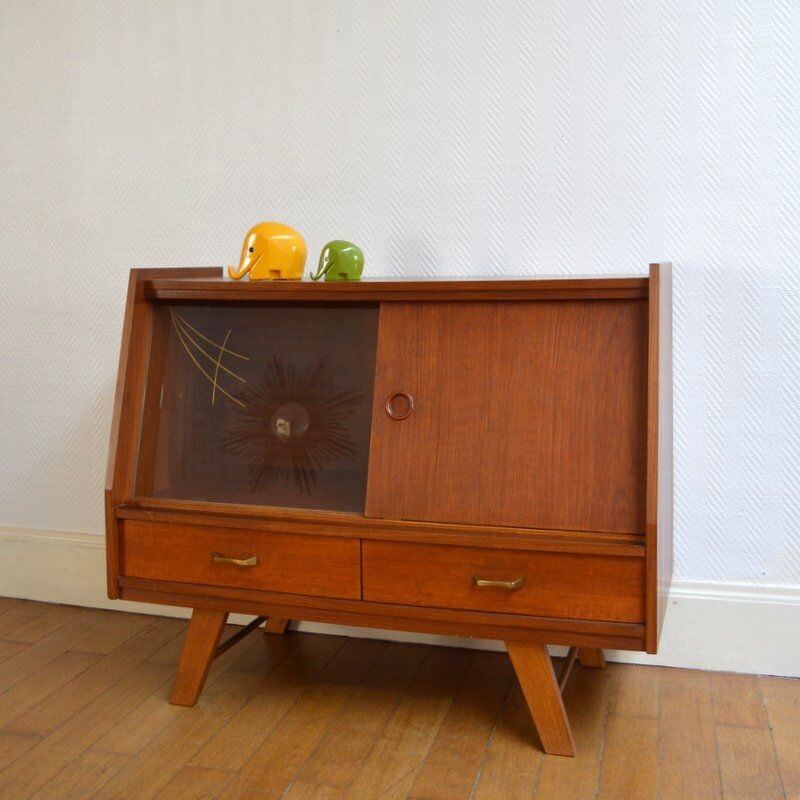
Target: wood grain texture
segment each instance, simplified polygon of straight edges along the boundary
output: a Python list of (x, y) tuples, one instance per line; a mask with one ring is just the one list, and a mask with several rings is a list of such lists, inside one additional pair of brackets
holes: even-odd
[(569, 756), (575, 756), (575, 745), (550, 657), (545, 646), (529, 643), (507, 641), (506, 646), (544, 750), (547, 754)]
[(224, 770), (214, 770), (191, 766), (184, 766), (159, 793), (159, 800), (213, 800), (232, 777), (232, 773)]
[(0, 598), (0, 615), (4, 614), (7, 611), (11, 608), (24, 602), (26, 602), (19, 598), (7, 598), (3, 597), (5, 598)]
[[(284, 637), (251, 636), (215, 660), (203, 695), (195, 708), (170, 706), (167, 701), (173, 668), (179, 658), (185, 621), (107, 612), (129, 636), (93, 648), (125, 654), (130, 667), (100, 691), (77, 673), (53, 694), (41, 693), (27, 675), (13, 689), (24, 706), (30, 688), (32, 718), (55, 722), (34, 736), (0, 730), (0, 795), (4, 800), (120, 797), (140, 799), (225, 797), (226, 786), (241, 797), (328, 798), (470, 797), (474, 800), (558, 800), (603, 797), (652, 797), (655, 783), (663, 800), (702, 800), (722, 797), (800, 797), (800, 680), (759, 678), (770, 727), (717, 724), (712, 684), (725, 687), (720, 719), (734, 719), (738, 696), (746, 711), (739, 721), (754, 721), (751, 680), (726, 680), (721, 674), (617, 664), (600, 671), (576, 666), (563, 695), (577, 749), (575, 759), (544, 756), (520, 687), (513, 679), (501, 704), (497, 698), (509, 678), (510, 664), (502, 654), (288, 632)], [(43, 655), (60, 649), (65, 641), (59, 628), (32, 644), (10, 643), (23, 648), (39, 647)], [(66, 628), (89, 619), (80, 609), (66, 609)], [(91, 635), (104, 637), (115, 628), (101, 629), (95, 617)], [(12, 626), (4, 635), (21, 638)], [(54, 671), (59, 657), (47, 662)]]
[(718, 725), (716, 729), (719, 765), (724, 800), (781, 800), (785, 797), (778, 763), (771, 734), (769, 729), (734, 726)]
[(718, 770), (708, 768), (718, 760), (715, 736), (714, 711), (708, 673), (685, 670), (663, 670), (660, 674), (660, 698), (661, 782), (661, 800), (682, 800), (687, 797), (696, 800), (715, 800), (722, 795)]
[(578, 649), (578, 658), (581, 665), (586, 668), (603, 669), (606, 665), (605, 657), (602, 649), (596, 648), (582, 647)]
[[(499, 719), (486, 749), (486, 754), (474, 789), (473, 800), (508, 800), (512, 798), (530, 798), (532, 787), (537, 786), (537, 780), (543, 761), (547, 758), (539, 748), (531, 748), (531, 743), (539, 739), (527, 706), (518, 687), (514, 684), (508, 694)], [(553, 759), (565, 763), (573, 759)]]
[[(341, 538), (227, 530), (223, 528), (173, 526), (126, 520), (121, 531), (121, 574), (137, 578), (162, 579), (220, 586), (231, 586), (307, 595), (357, 599), (361, 597), (360, 548), (358, 540)], [(212, 558), (214, 553), (238, 559), (257, 558), (258, 562), (254, 567), (215, 563)]]
[(292, 707), (221, 794), (220, 798), (226, 800), (254, 800), (258, 798), (280, 798), (288, 787), (297, 771), (317, 745), (327, 728), (339, 714), (354, 691), (352, 686), (321, 683), (311, 686)]
[(445, 543), (472, 546), (588, 553), (645, 557), (644, 539), (641, 535), (601, 532), (544, 530), (540, 529), (494, 526), (475, 526), (412, 521), (408, 520), (371, 519), (359, 514), (313, 510), (239, 505), (207, 502), (133, 497), (115, 511), (117, 518), (143, 521), (216, 527), (220, 526), (285, 533), (304, 533), (369, 539), (396, 540), (424, 543)]
[(95, 739), (104, 734), (114, 726), (117, 720), (134, 710), (142, 698), (169, 679), (170, 669), (162, 665), (144, 663), (135, 667), (118, 681), (113, 691), (105, 692), (91, 702), (45, 738), (41, 739), (29, 750), (0, 773), (0, 796), (11, 798), (27, 797), (40, 789), (57, 775), (74, 759), (87, 749)]
[(210, 737), (192, 758), (190, 763), (207, 768), (240, 770), (261, 744), (272, 732), (288, 711), (307, 689), (309, 684), (346, 642), (341, 637), (287, 637), (285, 647), (276, 648), (274, 639), (268, 643), (272, 658), (261, 670), (262, 682), (246, 703), (233, 715), (225, 726)]
[(0, 663), (0, 691), (7, 691), (69, 650), (96, 653), (109, 653), (139, 632), (150, 627), (145, 618), (133, 619), (112, 612), (78, 609), (69, 622), (50, 635), (26, 647)]
[(195, 609), (192, 614), (177, 673), (170, 698), (171, 703), (177, 705), (190, 706), (195, 704), (204, 685), (218, 646), (228, 613), (204, 609)]
[(632, 718), (644, 718), (657, 719), (659, 715), (659, 697), (661, 673), (660, 668), (641, 665), (629, 665), (623, 670), (619, 664), (611, 664), (607, 670), (610, 681), (610, 692), (609, 711), (610, 715)]
[(764, 699), (767, 707), (769, 722), (776, 751), (784, 789), (787, 799), (800, 800), (800, 680), (769, 677), (760, 677), (760, 681)]
[(55, 686), (46, 703), (40, 703), (19, 716), (7, 725), (7, 729), (21, 733), (45, 736), (55, 730), (87, 703), (113, 687), (141, 660), (162, 647), (164, 643), (176, 635), (180, 624), (175, 625), (176, 620), (165, 620), (165, 624), (145, 627), (88, 667), (72, 680), (60, 686)]
[(563, 800), (567, 798), (595, 798), (606, 730), (606, 717), (609, 699), (609, 681), (606, 674), (578, 668), (568, 682), (563, 694), (563, 699), (576, 747), (575, 759), (547, 758), (542, 760), (535, 796), (536, 800)]
[(364, 762), (345, 796), (349, 800), (384, 800), (406, 798), (426, 756), (447, 713), (452, 697), (446, 694), (428, 695), (407, 693), (377, 739), (369, 756)]
[(297, 780), (311, 784), (330, 785), (345, 788), (354, 781), (361, 767), (419, 669), (429, 651), (425, 648), (413, 645), (395, 643), (388, 646), (375, 662), (371, 670), (346, 707), (305, 762), (298, 773)]
[(223, 278), (219, 267), (218, 276), (202, 280), (194, 279), (189, 269), (161, 275), (157, 273), (149, 277), (144, 286), (147, 297), (153, 300), (199, 300), (307, 302), (376, 301), (387, 302), (424, 300), (429, 301), (480, 300), (487, 301), (580, 298), (647, 298), (648, 284), (644, 278), (624, 276), (507, 279), (423, 278), (373, 278), (356, 282), (266, 281), (228, 281)]
[(7, 767), (35, 746), (40, 741), (39, 737), (32, 736), (28, 736), (0, 731), (0, 773)]
[(0, 614), (0, 638), (7, 642), (34, 643), (62, 627), (69, 621), (71, 615), (68, 609), (62, 606), (54, 606), (32, 601), (24, 600), (12, 606), (4, 613)]
[(371, 749), (354, 776), (345, 796), (350, 800), (368, 800), (406, 797), (446, 715), (447, 711), (469, 665), (471, 654), (448, 649), (430, 648), (407, 690), (386, 723), (375, 737)]
[(129, 760), (127, 756), (111, 753), (98, 752), (89, 750), (84, 752), (69, 764), (42, 788), (32, 796), (32, 800), (75, 800), (75, 798), (87, 798), (92, 794), (98, 785), (106, 782), (110, 776), (121, 770)]
[(769, 725), (761, 687), (758, 676), (732, 673), (717, 673), (711, 679), (716, 724), (764, 728)]
[[(114, 727), (91, 745), (93, 750), (116, 753), (129, 756), (136, 756), (157, 736), (184, 716), (193, 713), (191, 708), (172, 705), (168, 702), (171, 686), (165, 683), (144, 698), (134, 711), (118, 721)], [(211, 687), (219, 680), (235, 680), (238, 672), (260, 675), (264, 679), (269, 673), (273, 658), (277, 655), (274, 648), (264, 648), (260, 641), (252, 637), (233, 650), (227, 652), (215, 659), (206, 681), (206, 687)], [(177, 637), (168, 647), (150, 657), (148, 663), (172, 663), (173, 642), (182, 645), (186, 637)], [(160, 661), (167, 652), (171, 653), (169, 661)], [(236, 626), (227, 625), (225, 633)], [(180, 650), (173, 663), (178, 664)]]
[(335, 786), (316, 784), (311, 784), (303, 782), (293, 782), (281, 799), (282, 800), (344, 800), (344, 790)]
[(197, 743), (207, 738), (229, 719), (244, 703), (261, 680), (259, 675), (251, 673), (239, 673), (227, 680), (218, 680), (206, 690), (196, 706), (150, 740), (138, 755), (133, 758), (118, 775), (98, 789), (92, 797), (98, 800), (126, 800), (145, 797), (160, 797), (162, 791), (180, 771), (197, 749)]
[(100, 655), (67, 651), (48, 663), (38, 670), (34, 670), (12, 688), (0, 695), (0, 728), (2, 728), (66, 685), (70, 684), (78, 676), (85, 672), (101, 658)]
[(485, 756), (486, 742), (490, 737), (499, 716), (512, 676), (510, 665), (501, 653), (479, 653), (473, 659), (461, 685), (407, 797), (417, 800), (457, 800), (469, 796), (477, 778)]
[[(363, 595), (365, 601), (570, 618), (579, 618), (626, 622), (642, 622), (644, 613), (643, 594), (644, 566), (640, 559), (586, 556), (575, 554), (554, 554), (385, 542), (365, 541), (362, 548), (363, 568)], [(510, 581), (523, 577), (524, 585), (514, 590), (491, 587), (477, 587), (473, 581), (474, 577), (493, 580)]]
[(610, 716), (607, 725), (604, 751), (599, 783), (598, 800), (658, 800), (659, 782), (658, 753), (658, 720)]
[[(593, 301), (589, 302), (493, 303), (399, 303), (381, 306), (366, 509), (367, 516), (458, 523), (503, 525), (553, 529), (645, 533), (645, 487), (647, 308), (646, 301)], [(389, 418), (383, 409), (387, 395), (398, 390), (409, 392), (415, 399), (414, 413), (400, 422)]]
[(0, 635), (5, 642), (16, 641), (32, 644), (31, 639), (27, 632), (30, 625), (46, 613), (49, 607), (45, 604), (26, 600), (22, 600), (10, 606), (0, 615)]
[(673, 515), (672, 324), (672, 267), (670, 263), (650, 264), (650, 293), (648, 305), (647, 424), (647, 493), (646, 498), (647, 586), (647, 652), (656, 653), (666, 611), (673, 570), (672, 535)]
[(286, 630), (291, 620), (278, 617), (269, 617), (266, 621), (264, 627), (264, 633), (282, 635)]
[(200, 607), (260, 616), (278, 615), (295, 619), (453, 635), (480, 636), (484, 638), (529, 640), (553, 644), (579, 645), (619, 649), (643, 649), (643, 624), (531, 616), (498, 612), (473, 611), (325, 598), (273, 593), (228, 587), (126, 578), (120, 578), (121, 598), (195, 608)]

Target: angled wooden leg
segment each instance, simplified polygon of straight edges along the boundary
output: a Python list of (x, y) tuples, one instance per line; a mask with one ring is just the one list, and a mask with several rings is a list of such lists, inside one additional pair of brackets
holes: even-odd
[(275, 617), (268, 617), (264, 627), (264, 632), (272, 634), (283, 634), (291, 620)]
[(580, 647), (578, 650), (578, 659), (582, 667), (603, 669), (606, 665), (605, 657), (602, 649), (596, 648)]
[(217, 649), (228, 614), (224, 612), (195, 608), (192, 614), (177, 673), (170, 698), (170, 703), (185, 706), (193, 706), (197, 701), (206, 680), (211, 664), (217, 653)]
[(575, 747), (553, 666), (545, 645), (537, 643), (506, 641), (506, 646), (544, 749), (546, 753), (567, 756), (575, 756)]

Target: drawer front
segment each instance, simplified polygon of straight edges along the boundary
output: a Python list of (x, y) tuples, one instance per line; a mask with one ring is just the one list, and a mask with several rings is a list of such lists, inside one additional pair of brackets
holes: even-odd
[(409, 605), (522, 614), (527, 615), (639, 623), (644, 620), (644, 596), (645, 566), (643, 558), (634, 557), (524, 551), (371, 541), (363, 541), (363, 600)]
[[(212, 527), (155, 523), (127, 520), (121, 527), (121, 574), (129, 577), (264, 590), (274, 592), (348, 599), (360, 599), (360, 540), (351, 538), (275, 533)], [(226, 558), (249, 562), (243, 565), (222, 561)]]

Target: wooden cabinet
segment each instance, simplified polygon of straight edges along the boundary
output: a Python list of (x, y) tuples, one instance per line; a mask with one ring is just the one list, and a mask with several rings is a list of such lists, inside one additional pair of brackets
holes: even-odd
[(228, 612), (269, 617), (268, 630), (283, 631), (286, 618), (503, 639), (507, 645), (547, 752), (573, 754), (574, 750), (556, 678), (545, 645), (568, 644), (585, 664), (602, 665), (602, 647), (656, 651), (671, 574), (671, 500), (670, 267), (653, 264), (647, 277), (472, 281), (373, 281), (357, 283), (228, 282), (219, 269), (133, 270), (129, 284), (106, 493), (109, 596), (195, 608), (172, 699), (190, 705), (199, 694)]

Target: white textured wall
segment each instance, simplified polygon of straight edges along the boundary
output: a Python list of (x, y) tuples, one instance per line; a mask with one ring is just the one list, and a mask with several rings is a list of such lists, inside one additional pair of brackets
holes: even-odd
[(0, 51), (0, 525), (100, 533), (102, 487), (126, 274), (131, 266), (224, 264), (236, 259), (246, 227), (265, 218), (285, 220), (305, 233), (312, 255), (329, 238), (350, 238), (363, 245), (370, 274), (465, 274), (642, 273), (650, 260), (670, 259), (675, 263), (676, 569), (682, 580), (800, 585), (800, 57), (800, 12), (796, 2), (670, 1), (408, 2), (42, 2), (3, 0)]

